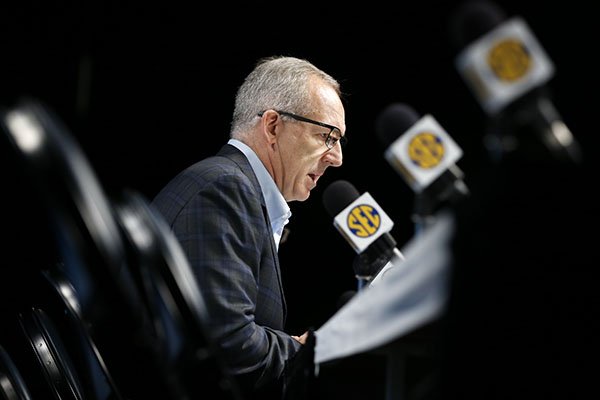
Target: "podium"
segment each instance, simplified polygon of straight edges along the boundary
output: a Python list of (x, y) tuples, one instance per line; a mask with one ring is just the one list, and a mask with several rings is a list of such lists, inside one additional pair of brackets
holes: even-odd
[(358, 293), (315, 332), (314, 364), (317, 381), (320, 369), (362, 356), (385, 357), (385, 399), (403, 399), (405, 370), (405, 359), (413, 352), (431, 352), (431, 333), (435, 334), (436, 322), (444, 313), (449, 291), (449, 276), (452, 263), (451, 242), (454, 230), (454, 220), (452, 214), (443, 212), (436, 218), (436, 222), (408, 243), (403, 249), (404, 260), (394, 256), (372, 281), (370, 285)]

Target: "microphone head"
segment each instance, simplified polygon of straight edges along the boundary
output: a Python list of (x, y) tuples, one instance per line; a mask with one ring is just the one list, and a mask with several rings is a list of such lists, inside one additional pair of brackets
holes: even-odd
[(493, 1), (471, 0), (463, 3), (454, 13), (450, 21), (450, 35), (457, 49), (461, 49), (493, 29), (506, 20), (507, 16), (503, 9)]
[(358, 190), (349, 182), (345, 180), (336, 180), (324, 189), (322, 201), (325, 208), (331, 217), (335, 217), (345, 208), (360, 196)]
[(378, 116), (375, 123), (376, 133), (380, 141), (383, 145), (386, 148), (411, 127), (420, 119), (420, 115), (409, 105), (402, 103), (393, 103), (386, 107)]

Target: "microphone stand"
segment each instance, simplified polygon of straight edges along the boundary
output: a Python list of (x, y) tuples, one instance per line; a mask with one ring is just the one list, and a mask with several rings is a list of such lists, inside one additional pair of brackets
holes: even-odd
[(415, 195), (413, 206), (413, 213), (411, 217), (414, 224), (414, 230), (415, 236), (421, 235), (428, 226), (432, 225), (435, 219), (433, 215), (434, 205), (438, 202), (426, 190)]
[[(524, 148), (530, 153), (537, 153), (544, 147), (548, 153), (559, 161), (578, 165), (582, 164), (582, 150), (580, 145), (569, 128), (563, 121), (560, 114), (551, 101), (546, 90), (542, 88), (534, 90), (508, 106), (504, 110), (488, 119), (484, 143), (493, 161), (498, 162), (504, 157)], [(536, 142), (542, 146), (535, 145)]]
[(357, 281), (357, 291), (360, 291), (367, 287), (371, 281), (388, 263), (392, 258), (397, 250), (395, 248), (396, 242), (392, 236), (386, 233), (372, 243), (362, 252), (357, 255), (353, 263), (353, 267)]
[(464, 174), (454, 163), (441, 175), (432, 183), (422, 191), (417, 193), (414, 200), (412, 219), (415, 225), (415, 235), (421, 235), (423, 231), (434, 223), (436, 218), (435, 214), (442, 204), (448, 201), (454, 202), (468, 195), (470, 191), (463, 180)]

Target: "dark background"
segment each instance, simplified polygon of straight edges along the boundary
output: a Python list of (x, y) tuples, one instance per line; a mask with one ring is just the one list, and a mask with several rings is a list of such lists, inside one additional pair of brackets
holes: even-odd
[[(179, 170), (201, 158), (214, 154), (227, 139), (236, 89), (259, 57), (281, 53), (306, 58), (338, 79), (345, 93), (348, 144), (344, 151), (344, 166), (329, 170), (306, 202), (293, 204), (289, 239), (280, 249), (288, 307), (288, 328), (291, 334), (318, 327), (334, 313), (341, 293), (357, 288), (351, 265), (356, 254), (336, 231), (320, 200), (325, 187), (336, 179), (350, 180), (360, 192), (369, 191), (395, 223), (392, 233), (400, 248), (412, 237), (414, 224), (411, 219), (414, 195), (398, 174), (386, 163), (373, 126), (378, 115), (391, 102), (405, 102), (422, 114), (431, 113), (465, 151), (459, 163), (469, 184), (470, 174), (477, 173), (485, 116), (452, 65), (456, 52), (448, 26), (458, 2), (428, 0), (417, 2), (369, 2), (356, 5), (300, 2), (290, 3), (251, 2), (242, 4), (163, 2), (24, 2), (2, 5), (0, 16), (2, 55), (0, 63), (0, 106), (12, 107), (22, 95), (41, 99), (58, 114), (78, 141), (109, 196), (129, 187), (150, 198)], [(597, 96), (597, 18), (590, 1), (544, 2), (498, 1), (507, 14), (523, 16), (556, 66), (557, 73), (549, 83), (553, 102), (592, 160), (586, 168), (595, 168)], [(1, 172), (9, 184), (1, 197), (12, 205), (5, 213), (4, 246), (9, 257), (4, 272), (37, 261), (52, 240), (43, 238), (35, 210), (14, 208), (26, 182), (12, 182), (10, 165)]]

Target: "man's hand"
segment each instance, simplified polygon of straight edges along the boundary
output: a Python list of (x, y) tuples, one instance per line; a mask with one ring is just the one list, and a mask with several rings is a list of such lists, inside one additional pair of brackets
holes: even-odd
[(297, 336), (291, 335), (292, 338), (296, 340), (302, 344), (305, 344), (308, 337), (308, 331), (302, 334), (303, 335)]

